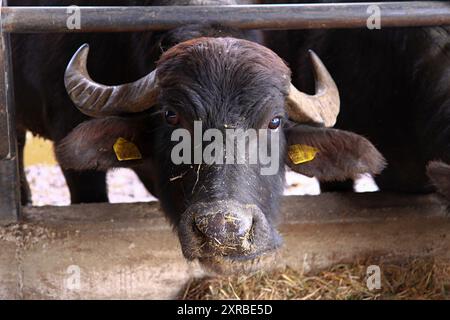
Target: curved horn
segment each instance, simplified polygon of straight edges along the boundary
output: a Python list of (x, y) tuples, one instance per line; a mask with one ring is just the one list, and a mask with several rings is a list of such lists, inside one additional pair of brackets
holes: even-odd
[(302, 92), (295, 88), (291, 83), (289, 95), (287, 99), (287, 110), (291, 119), (297, 122), (311, 122), (320, 123), (328, 127), (332, 127), (336, 122), (337, 117), (339, 113), (340, 105), (339, 91), (333, 79), (319, 57), (310, 49), (310, 56), (313, 66), (315, 75), (316, 95), (309, 95)]
[(89, 50), (89, 46), (85, 44), (78, 49), (72, 58), (67, 67), (64, 80), (66, 89), (71, 99), (80, 111), (87, 115), (94, 117), (98, 117), (139, 112), (143, 111), (153, 106), (156, 102), (158, 94), (158, 90), (155, 77), (156, 69), (144, 77), (134, 82), (115, 86), (108, 86), (97, 83), (91, 79), (87, 70), (87, 58)]

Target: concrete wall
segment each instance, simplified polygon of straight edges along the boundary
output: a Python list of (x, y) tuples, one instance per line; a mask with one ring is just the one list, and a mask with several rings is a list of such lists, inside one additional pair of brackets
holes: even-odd
[[(205, 274), (196, 263), (187, 263), (182, 256), (178, 240), (160, 210), (158, 203), (113, 205), (101, 204), (58, 207), (24, 208), (24, 223), (0, 228), (0, 299), (42, 299), (98, 298), (102, 299), (121, 298), (169, 299), (176, 297), (188, 280)], [(432, 196), (409, 196), (370, 194), (324, 194), (317, 197), (285, 197), (282, 206), (283, 223), (278, 227), (284, 238), (284, 243), (277, 266), (282, 267), (286, 265), (307, 271), (320, 269), (332, 264), (369, 256), (385, 260), (421, 256), (434, 256), (450, 260), (450, 218), (444, 207)], [(78, 267), (81, 274), (77, 278)]]

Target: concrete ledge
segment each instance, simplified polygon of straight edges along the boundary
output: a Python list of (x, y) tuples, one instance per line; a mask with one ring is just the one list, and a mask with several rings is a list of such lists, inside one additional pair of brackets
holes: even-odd
[[(164, 299), (174, 298), (190, 278), (205, 275), (196, 263), (187, 263), (182, 256), (178, 240), (160, 210), (158, 203), (139, 203), (114, 205), (104, 204), (82, 205), (67, 207), (33, 207), (24, 209), (24, 223), (0, 228), (0, 299), (13, 299), (17, 298), (34, 299), (48, 298), (55, 299), (90, 298), (109, 299), (113, 298)], [(432, 196), (413, 196), (381, 194), (326, 194), (316, 197), (285, 197), (281, 209), (284, 222), (279, 227), (285, 241), (277, 267), (286, 265), (307, 270), (315, 270), (337, 263), (370, 256), (386, 260), (422, 256), (434, 256), (450, 261), (450, 218), (444, 206)]]

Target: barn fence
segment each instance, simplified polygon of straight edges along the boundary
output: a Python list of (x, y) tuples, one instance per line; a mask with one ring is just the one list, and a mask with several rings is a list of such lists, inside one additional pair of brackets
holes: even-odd
[[(14, 224), (0, 230), (0, 299), (175, 299), (191, 279), (209, 275), (197, 263), (187, 262), (182, 255), (178, 239), (164, 217), (157, 203), (135, 204), (87, 204), (68, 207), (28, 207), (23, 210), (23, 224)], [(432, 196), (423, 196), (349, 193), (344, 195), (328, 193), (318, 197), (284, 197), (281, 206), (281, 214), (284, 222), (278, 229), (283, 237), (283, 246), (271, 268), (282, 268), (286, 266), (305, 272), (316, 271), (340, 263), (350, 263), (367, 258), (370, 264), (401, 263), (418, 257), (427, 259), (436, 258), (443, 262), (450, 261), (450, 242), (448, 238), (450, 227), (450, 219), (445, 216), (443, 205)], [(73, 286), (72, 280), (78, 270), (79, 286)]]
[[(14, 120), (13, 78), (11, 62), (10, 33), (136, 32), (150, 30), (167, 30), (184, 24), (213, 22), (245, 29), (271, 29), (366, 28), (371, 6), (375, 4), (381, 13), (381, 27), (398, 27), (450, 25), (450, 3), (443, 1), (423, 1), (372, 3), (322, 4), (255, 5), (170, 7), (77, 7), (82, 18), (80, 28), (68, 28), (66, 20), (75, 7), (7, 7), (7, 0), (0, 0), (1, 21), (0, 26), (0, 225), (8, 225), (0, 230), (0, 265), (0, 283), (0, 297), (77, 297), (60, 286), (67, 265), (79, 255), (85, 263), (92, 286), (81, 297), (115, 297), (109, 287), (99, 286), (101, 268), (109, 267), (107, 274), (115, 285), (125, 276), (116, 269), (122, 265), (143, 270), (145, 276), (151, 277), (158, 271), (161, 277), (138, 283), (154, 293), (151, 297), (168, 297), (174, 294), (167, 284), (171, 281), (186, 281), (175, 278), (194, 272), (185, 264), (174, 236), (155, 205), (146, 205), (145, 214), (142, 205), (115, 205), (107, 204), (74, 206), (63, 208), (22, 208), (20, 204), (19, 168)], [(288, 222), (281, 226), (287, 242), (282, 260), (297, 264), (322, 267), (328, 264), (363, 253), (380, 252), (399, 256), (422, 255), (438, 255), (450, 259), (449, 240), (442, 241), (448, 234), (449, 220), (444, 207), (429, 196), (419, 197), (392, 195), (368, 194), (344, 196), (322, 195), (318, 197), (292, 197), (284, 200), (282, 211)], [(112, 242), (119, 253), (115, 256), (104, 255), (102, 263), (95, 259), (112, 248), (106, 242)], [(144, 290), (135, 287), (126, 292), (120, 296), (138, 297)], [(162, 255), (159, 260), (149, 259), (148, 251), (153, 248)], [(128, 243), (143, 247), (150, 245), (147, 250), (131, 250)], [(161, 245), (161, 238), (167, 247), (163, 254), (153, 242)], [(339, 228), (347, 230), (344, 239)], [(49, 259), (41, 259), (44, 250)], [(155, 216), (149, 217), (148, 211), (154, 212)], [(98, 270), (91, 267), (97, 263)], [(29, 275), (18, 274), (18, 270)]]

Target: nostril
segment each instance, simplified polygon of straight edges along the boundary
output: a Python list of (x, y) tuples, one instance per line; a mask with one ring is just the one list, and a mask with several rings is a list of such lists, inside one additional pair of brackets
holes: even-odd
[(253, 224), (253, 218), (251, 217), (239, 216), (232, 215), (231, 214), (225, 216), (226, 231), (231, 232), (235, 234), (240, 237), (247, 237), (252, 228)]
[(244, 240), (245, 240), (249, 243), (252, 243), (254, 238), (255, 227), (255, 223), (253, 219), (252, 220), (252, 224), (245, 235)]
[(239, 261), (250, 260), (277, 249), (281, 244), (281, 238), (263, 212), (257, 205), (240, 203), (226, 200), (228, 201), (215, 201), (198, 203), (190, 206), (182, 216), (178, 230), (184, 256), (191, 260), (198, 258), (202, 261), (208, 261), (212, 259), (216, 261)]
[(206, 239), (212, 240), (218, 243), (226, 245), (240, 246), (244, 241), (248, 241), (252, 238), (253, 226), (254, 223), (252, 215), (247, 213), (239, 213), (239, 214), (228, 212), (216, 212), (214, 213), (210, 213), (195, 215), (194, 218), (194, 222), (197, 229)]
[(209, 214), (197, 214), (199, 215), (194, 215), (194, 222), (195, 226), (199, 232), (203, 235), (206, 235), (211, 232), (210, 231), (209, 228), (211, 217)]

